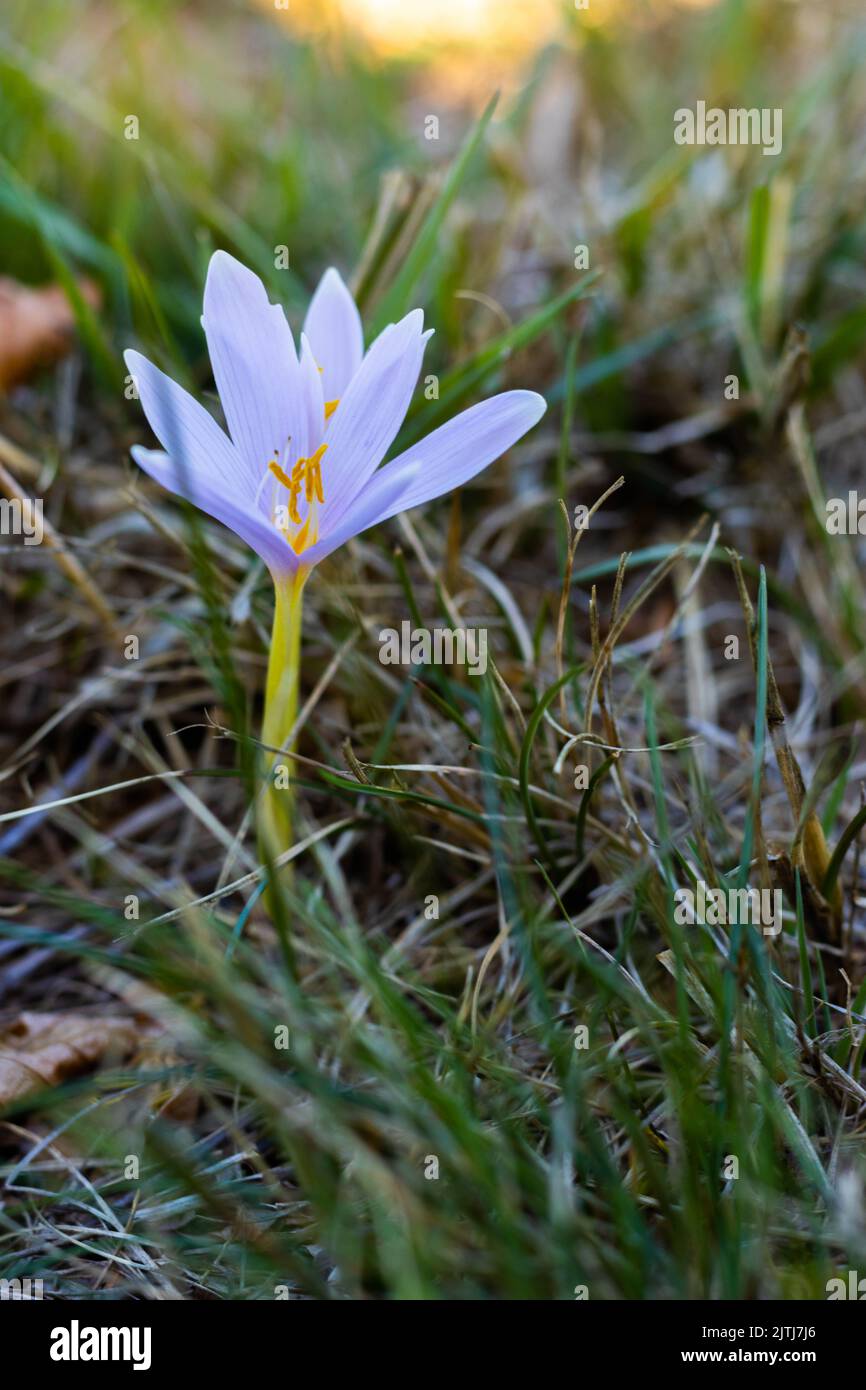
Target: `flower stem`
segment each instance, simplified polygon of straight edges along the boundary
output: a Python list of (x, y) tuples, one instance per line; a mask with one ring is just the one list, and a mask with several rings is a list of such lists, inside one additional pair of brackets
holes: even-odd
[(266, 748), (267, 777), (262, 797), (259, 824), (259, 848), (263, 862), (272, 861), (292, 845), (293, 797), (291, 782), (293, 771), (291, 754), (294, 741), (292, 731), (297, 718), (302, 620), (302, 597), (307, 574), (300, 570), (296, 575), (275, 583), (275, 610), (267, 674), (262, 732), (262, 741)]

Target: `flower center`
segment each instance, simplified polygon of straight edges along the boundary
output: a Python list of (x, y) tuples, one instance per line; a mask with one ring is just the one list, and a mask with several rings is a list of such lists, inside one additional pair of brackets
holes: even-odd
[[(289, 475), (274, 457), (268, 464), (268, 469), (273, 475), (289, 492), (288, 515), (290, 521), (300, 528), (294, 536), (290, 536), (286, 527), (280, 527), (295, 552), (299, 554), (311, 544), (315, 544), (318, 535), (317, 514), (317, 504), (324, 504), (324, 498), (321, 471), (321, 460), (329, 445), (322, 443), (312, 456), (298, 459)], [(306, 519), (302, 518), (298, 509), (298, 504), (302, 488), (308, 505)]]

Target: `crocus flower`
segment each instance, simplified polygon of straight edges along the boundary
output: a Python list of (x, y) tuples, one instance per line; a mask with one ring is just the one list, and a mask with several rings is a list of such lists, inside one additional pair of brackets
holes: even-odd
[(309, 304), (298, 351), (282, 307), (271, 303), (261, 279), (228, 254), (219, 250), (211, 258), (204, 295), (203, 327), (228, 432), (224, 431), (203, 406), (137, 351), (124, 353), (146, 416), (165, 452), (134, 446), (132, 457), (153, 479), (229, 527), (263, 559), (275, 581), (276, 609), (266, 692), (263, 740), (273, 750), (291, 742), (298, 682), (301, 590), (313, 567), (346, 541), (396, 513), (422, 504), (468, 482), (525, 434), (543, 415), (546, 403), (534, 392), (514, 389), (474, 405), (383, 466), (383, 462), (403, 422), (417, 384), (427, 339), (421, 309), (384, 329), (365, 352), (360, 314), (337, 270), (328, 269)]
[(416, 387), (427, 340), (421, 309), (385, 329), (364, 353), (361, 318), (352, 297), (336, 270), (327, 270), (310, 303), (301, 337), (300, 356), (282, 307), (270, 303), (262, 280), (227, 253), (218, 250), (211, 258), (204, 295), (203, 326), (228, 433), (224, 432), (203, 406), (137, 351), (124, 353), (147, 419), (165, 452), (134, 446), (132, 457), (153, 479), (229, 527), (263, 558), (276, 583), (308, 571), (347, 540), (399, 512), (423, 504), (469, 481), (510, 447), (540, 419), (546, 407), (540, 395), (523, 389), (505, 392), (471, 407), (380, 468), (403, 422)]

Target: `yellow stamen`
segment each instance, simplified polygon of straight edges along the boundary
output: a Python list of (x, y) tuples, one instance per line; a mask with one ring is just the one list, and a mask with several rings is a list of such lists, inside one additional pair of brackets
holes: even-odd
[(271, 460), (268, 465), (269, 470), (274, 474), (278, 481), (288, 488), (292, 486), (290, 478), (285, 473), (276, 460)]
[(300, 459), (294, 464), (289, 484), (290, 492), (289, 511), (290, 519), (296, 524), (300, 524), (301, 518), (297, 508), (298, 499), (303, 482), (306, 460)]
[(319, 503), (324, 503), (321, 474), (321, 460), (328, 447), (328, 444), (321, 444), (314, 455), (303, 461), (306, 465), (305, 477), (306, 495), (306, 501), (312, 502), (314, 494)]
[[(294, 465), (289, 476), (274, 459), (269, 462), (268, 468), (278, 480), (289, 492), (289, 518), (295, 525), (301, 525), (302, 519), (298, 510), (298, 500), (303, 486), (307, 503), (312, 503), (314, 499), (320, 503), (324, 503), (323, 487), (321, 473), (321, 459), (329, 446), (323, 443), (312, 456), (299, 459)], [(309, 514), (301, 530), (291, 543), (299, 554), (306, 546), (311, 517)]]

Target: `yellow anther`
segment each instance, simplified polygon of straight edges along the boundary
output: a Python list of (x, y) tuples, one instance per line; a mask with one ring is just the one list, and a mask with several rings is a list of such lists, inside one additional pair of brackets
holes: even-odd
[(306, 465), (305, 477), (306, 493), (306, 501), (311, 502), (315, 496), (319, 503), (324, 503), (321, 474), (321, 459), (328, 446), (327, 444), (321, 444), (313, 456), (303, 461)]
[(339, 398), (326, 402), (325, 401), (324, 409), (326, 421), (330, 419), (339, 404)]
[(279, 464), (276, 460), (271, 460), (268, 465), (269, 469), (279, 481), (287, 488), (291, 488), (291, 481)]
[(289, 507), (289, 517), (295, 523), (300, 525), (301, 519), (297, 509), (297, 502), (304, 479), (306, 459), (300, 459), (294, 465), (289, 483), (290, 494)]

